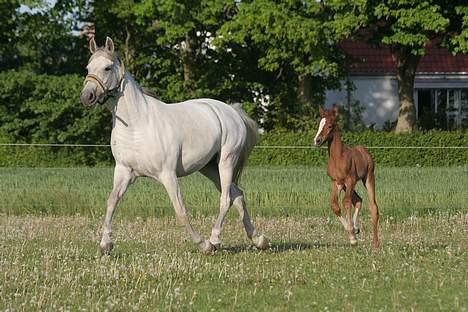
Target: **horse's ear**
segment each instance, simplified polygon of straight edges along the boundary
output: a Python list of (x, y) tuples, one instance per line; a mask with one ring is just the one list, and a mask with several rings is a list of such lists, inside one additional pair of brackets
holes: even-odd
[(93, 36), (89, 41), (89, 49), (92, 54), (94, 54), (97, 48), (96, 42)]
[(114, 45), (113, 41), (110, 37), (106, 37), (106, 40), (105, 47), (109, 52), (113, 53), (114, 51)]
[(323, 118), (325, 113), (323, 108), (320, 106), (319, 109), (319, 113), (321, 118)]
[(332, 108), (332, 112), (335, 117), (338, 117), (339, 111), (338, 107), (335, 103)]

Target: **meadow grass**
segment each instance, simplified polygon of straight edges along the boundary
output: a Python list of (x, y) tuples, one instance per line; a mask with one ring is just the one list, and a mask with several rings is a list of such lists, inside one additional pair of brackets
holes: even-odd
[[(112, 168), (77, 168), (57, 169), (35, 168), (0, 168), (0, 213), (11, 215), (81, 215), (101, 218), (104, 214), (107, 197), (112, 187)], [(468, 168), (459, 167), (439, 168), (418, 168), (377, 168), (376, 177), (377, 200), (383, 217), (399, 217), (446, 214), (455, 213), (468, 210)], [(266, 217), (299, 216), (309, 217), (316, 216), (329, 217), (330, 213), (329, 203), (330, 181), (324, 168), (296, 167), (254, 167), (246, 169), (240, 183), (245, 192), (248, 208), (252, 215)], [(158, 217), (174, 215), (169, 199), (162, 185), (147, 178), (141, 178), (130, 187), (117, 211), (118, 217)], [(189, 214), (197, 217), (214, 215), (218, 212), (219, 202), (219, 195), (210, 181), (198, 173), (181, 179), (183, 198)], [(357, 189), (366, 203), (366, 193), (362, 184), (358, 184)]]
[[(468, 218), (462, 214), (448, 217), (413, 217), (381, 223), (382, 247), (377, 253), (371, 249), (368, 219), (364, 223), (358, 246), (353, 248), (348, 245), (344, 231), (337, 222), (318, 217), (308, 218), (285, 217), (255, 218), (255, 222), (272, 240), (271, 248), (266, 251), (254, 250), (244, 236), (240, 222), (229, 220), (225, 226), (223, 249), (212, 256), (201, 255), (171, 217), (125, 220), (115, 222), (115, 234), (116, 248), (110, 256), (100, 257), (96, 254), (99, 221), (84, 217), (46, 217), (0, 216), (0, 310), (17, 311), (106, 311), (175, 311), (463, 311), (468, 308), (466, 292), (468, 285), (467, 226)], [(214, 218), (195, 218), (195, 226), (207, 234)]]
[[(349, 247), (346, 233), (333, 216), (328, 204), (330, 184), (323, 168), (252, 168), (246, 169), (242, 182), (254, 224), (271, 239), (271, 249), (261, 252), (251, 246), (234, 211), (230, 212), (223, 231), (223, 247), (213, 256), (203, 256), (188, 239), (186, 233), (176, 224), (173, 211), (163, 188), (152, 181), (142, 179), (132, 186), (118, 210), (114, 223), (115, 248), (110, 256), (101, 257), (96, 254), (106, 198), (112, 183), (112, 170), (91, 168), (53, 169), (0, 168), (0, 310), (92, 311), (171, 310), (202, 311), (468, 311), (468, 239), (468, 172), (463, 168), (379, 168), (377, 172), (377, 194), (382, 216), (380, 226), (382, 246), (378, 252), (371, 249), (370, 222), (367, 209), (363, 210), (358, 247)], [(181, 179), (184, 198), (195, 226), (207, 238), (218, 211), (218, 195), (208, 180), (198, 175)]]

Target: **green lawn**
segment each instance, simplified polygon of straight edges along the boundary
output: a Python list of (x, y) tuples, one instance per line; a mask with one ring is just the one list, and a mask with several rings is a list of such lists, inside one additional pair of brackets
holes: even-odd
[[(24, 169), (2, 168), (0, 175), (0, 310), (98, 311), (170, 310), (217, 311), (224, 310), (261, 311), (466, 311), (468, 307), (468, 191), (468, 172), (463, 168), (379, 168), (377, 172), (377, 199), (381, 208), (381, 249), (376, 252), (371, 249), (370, 219), (364, 208), (358, 247), (349, 247), (345, 232), (328, 207), (329, 182), (322, 168), (248, 168), (242, 181), (254, 222), (271, 240), (271, 249), (262, 252), (251, 247), (233, 209), (230, 213), (223, 234), (223, 248), (213, 256), (203, 256), (177, 225), (167, 197), (159, 185), (143, 179), (132, 186), (117, 213), (114, 224), (115, 249), (111, 255), (103, 258), (97, 256), (99, 230), (112, 174), (111, 169)], [(196, 227), (207, 237), (217, 212), (218, 197), (211, 185), (198, 175), (183, 179), (184, 198)]]
[[(104, 214), (106, 200), (112, 186), (112, 169), (81, 168), (69, 169), (0, 168), (0, 213), (12, 215), (80, 215), (101, 218)], [(376, 168), (376, 184), (377, 198), (383, 218), (390, 217), (397, 218), (401, 217), (460, 213), (468, 210), (468, 167), (436, 168)], [(300, 217), (332, 217), (329, 205), (330, 181), (324, 168), (293, 167), (254, 167), (246, 169), (241, 181), (241, 185), (245, 192), (249, 209), (254, 216), (273, 217), (295, 216)], [(162, 185), (147, 178), (140, 178), (128, 191), (118, 209), (118, 217), (150, 217), (173, 216), (174, 212)], [(219, 205), (219, 196), (212, 183), (198, 173), (181, 179), (184, 201), (190, 214), (197, 217), (212, 216), (217, 213)], [(364, 186), (358, 184), (358, 191), (366, 201)]]

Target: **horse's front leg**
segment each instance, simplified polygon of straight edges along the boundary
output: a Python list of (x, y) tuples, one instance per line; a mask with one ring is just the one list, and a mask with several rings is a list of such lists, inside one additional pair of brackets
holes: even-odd
[(341, 215), (341, 211), (338, 200), (340, 191), (343, 187), (336, 182), (337, 181), (332, 181), (331, 203), (331, 208), (334, 213), (347, 231), (348, 227), (348, 223), (345, 218)]
[(175, 172), (168, 172), (160, 175), (159, 180), (164, 186), (167, 192), (174, 207), (176, 214), (177, 219), (180, 224), (183, 225), (191, 237), (194, 243), (199, 245), (202, 252), (206, 254), (211, 254), (215, 249), (213, 245), (207, 240), (204, 240), (201, 236), (192, 226), (187, 216), (185, 207), (183, 203), (179, 185), (177, 177)]
[(355, 182), (353, 181), (349, 181), (344, 185), (346, 186), (345, 195), (343, 201), (343, 205), (345, 209), (346, 213), (348, 226), (347, 227), (348, 234), (350, 242), (353, 246), (357, 244), (353, 223), (352, 212), (352, 199), (354, 190)]
[(131, 169), (121, 165), (117, 164), (114, 170), (114, 176), (113, 189), (108, 198), (107, 203), (107, 208), (104, 223), (102, 229), (102, 236), (100, 244), (100, 248), (101, 254), (107, 254), (111, 251), (113, 247), (112, 237), (112, 220), (115, 209), (119, 201), (122, 197), (126, 191), (133, 178), (134, 178), (131, 172)]

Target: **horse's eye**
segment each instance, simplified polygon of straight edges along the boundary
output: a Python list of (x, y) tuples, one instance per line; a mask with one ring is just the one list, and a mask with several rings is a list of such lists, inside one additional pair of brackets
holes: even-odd
[(110, 71), (111, 70), (111, 66), (109, 66), (105, 68), (105, 71)]

